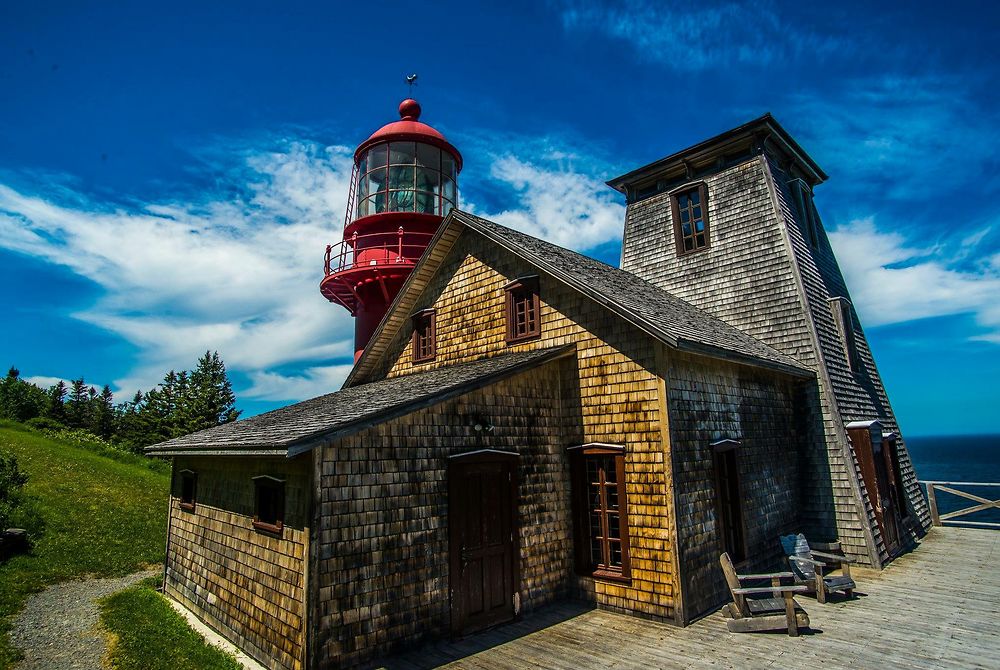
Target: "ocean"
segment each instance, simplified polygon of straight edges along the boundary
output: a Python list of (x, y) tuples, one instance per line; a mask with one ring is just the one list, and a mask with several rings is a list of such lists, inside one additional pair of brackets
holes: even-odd
[[(906, 437), (906, 444), (920, 481), (991, 482), (1000, 483), (1000, 435), (964, 435), (960, 436), (940, 436)], [(974, 506), (977, 502), (938, 491), (937, 498), (939, 513), (943, 514), (965, 507)], [(1000, 486), (994, 487), (953, 487), (991, 500), (1000, 499)], [(1000, 509), (992, 509), (961, 517), (963, 520), (1000, 523)]]

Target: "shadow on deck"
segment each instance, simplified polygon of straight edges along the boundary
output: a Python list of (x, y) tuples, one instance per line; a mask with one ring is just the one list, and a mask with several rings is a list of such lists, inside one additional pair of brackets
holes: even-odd
[(764, 667), (805, 668), (823, 667), (1000, 668), (1000, 573), (993, 564), (1000, 559), (1000, 531), (937, 526), (931, 531), (918, 549), (897, 559), (882, 572), (856, 569), (860, 598), (832, 600), (823, 606), (807, 596), (797, 600), (808, 611), (813, 629), (797, 639), (780, 634), (730, 634), (720, 613), (713, 614), (684, 629), (598, 610), (576, 603), (559, 603), (528, 616), (521, 621), (454, 642), (443, 642), (380, 661), (381, 667), (396, 670), (438, 667), (488, 669), (499, 668), (549, 668), (565, 670), (584, 668), (749, 668)]

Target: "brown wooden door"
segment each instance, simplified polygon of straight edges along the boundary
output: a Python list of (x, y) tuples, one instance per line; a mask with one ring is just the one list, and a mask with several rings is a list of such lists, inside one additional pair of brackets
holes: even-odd
[(449, 463), (449, 536), (452, 633), (461, 635), (514, 619), (516, 614), (515, 596), (518, 586), (517, 479), (518, 455), (503, 452), (481, 451), (450, 458)]
[(881, 436), (877, 434), (874, 440), (870, 429), (866, 427), (848, 430), (853, 450), (858, 461), (865, 487), (874, 510), (877, 523), (890, 556), (895, 554), (899, 547), (899, 517), (890, 492), (890, 481)]

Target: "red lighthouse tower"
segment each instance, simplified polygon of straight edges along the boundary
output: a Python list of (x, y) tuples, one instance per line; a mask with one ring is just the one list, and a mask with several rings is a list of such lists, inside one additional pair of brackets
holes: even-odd
[(421, 107), (414, 99), (406, 99), (399, 106), (400, 120), (387, 124), (373, 134), (357, 148), (342, 243), (327, 246), (324, 278), (320, 285), (321, 292), (328, 300), (346, 307), (355, 318), (355, 361), (360, 356), (388, 308), (445, 216), (458, 202), (457, 176), (462, 166), (461, 154), (436, 129), (419, 121)]

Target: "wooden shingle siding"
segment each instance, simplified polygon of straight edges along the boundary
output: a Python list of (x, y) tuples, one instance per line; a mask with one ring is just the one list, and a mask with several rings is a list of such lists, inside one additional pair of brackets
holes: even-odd
[[(294, 670), (303, 668), (304, 569), (307, 551), (308, 459), (176, 458), (174, 470), (189, 469), (199, 474), (195, 512), (182, 511), (179, 502), (179, 477), (171, 496), (165, 593), (185, 605), (203, 620), (267, 667)], [(286, 480), (286, 523), (280, 538), (256, 531), (252, 526), (254, 485), (251, 478), (258, 475), (280, 476)]]
[[(560, 360), (542, 367), (338, 441), (322, 450), (319, 514), (324, 523), (318, 539), (317, 590), (317, 653), (321, 667), (351, 667), (421, 640), (446, 636), (450, 630), (447, 457), (482, 449), (511, 451), (519, 454), (520, 582), (518, 589), (522, 611), (530, 611), (567, 593), (572, 565), (569, 470), (562, 439), (561, 401), (559, 396)], [(484, 420), (493, 425), (493, 431), (475, 431), (475, 423)]]
[[(887, 426), (896, 429), (892, 412), (860, 326), (854, 331), (865, 373), (856, 377), (851, 373), (827, 301), (831, 295), (849, 296), (825, 234), (818, 225), (819, 243), (815, 250), (807, 242), (783, 174), (768, 156), (756, 156), (704, 178), (709, 192), (709, 216), (713, 222), (711, 248), (701, 253), (678, 258), (673, 243), (669, 197), (666, 192), (628, 204), (621, 266), (671, 292), (818, 371), (817, 381), (796, 390), (804, 415), (797, 418), (800, 432), (804, 437), (803, 477), (812, 484), (802, 490), (801, 525), (804, 531), (825, 539), (839, 538), (846, 552), (864, 563), (872, 563), (870, 544), (883, 561), (887, 556), (877, 531), (870, 502), (858, 485), (858, 472), (843, 426), (847, 421), (885, 417)], [(911, 507), (926, 528), (926, 506), (904, 447), (901, 462)]]
[[(852, 371), (842, 339), (829, 307), (830, 297), (851, 297), (823, 226), (817, 224), (818, 242), (814, 248), (807, 241), (798, 210), (783, 204), (791, 202), (786, 176), (772, 159), (765, 162), (774, 184), (799, 272), (820, 347), (827, 379), (841, 426), (851, 422), (880, 419), (884, 429), (898, 432), (899, 428), (857, 314), (852, 308), (855, 350), (861, 365), (860, 370)], [(930, 524), (929, 511), (905, 445), (901, 438), (897, 443), (901, 470), (906, 491), (907, 503), (916, 514), (917, 526), (909, 531), (924, 531)], [(889, 557), (874, 519), (874, 512), (865, 490), (861, 487), (869, 525), (873, 530), (880, 559), (885, 562)], [(848, 448), (849, 464), (857, 474), (857, 464), (852, 452)], [(846, 434), (837, 438), (842, 452)]]
[(797, 383), (785, 377), (746, 366), (721, 363), (707, 366), (704, 358), (668, 351), (666, 358), (670, 436), (678, 525), (681, 573), (683, 577), (686, 622), (723, 602), (729, 594), (717, 562), (722, 549), (716, 506), (717, 496), (712, 443), (727, 438), (741, 441), (736, 451), (741, 493), (744, 537), (750, 572), (765, 572), (780, 559), (777, 537), (796, 528), (800, 487), (799, 455), (803, 446), (796, 430), (795, 401)]
[[(468, 230), (455, 252), (448, 256), (422, 295), (419, 307), (436, 309), (437, 354), (434, 361), (413, 367), (410, 332), (399, 332), (371, 376), (398, 376), (488, 356), (576, 343), (576, 356), (522, 375), (480, 391), (372, 429), (323, 450), (323, 512), (319, 587), (320, 657), (345, 666), (360, 662), (374, 651), (385, 653), (393, 643), (407, 644), (422, 636), (442, 635), (448, 630), (446, 500), (443, 459), (449, 454), (484, 446), (522, 452), (521, 504), (522, 606), (531, 607), (568, 592), (608, 609), (673, 621), (677, 574), (673, 567), (673, 527), (669, 495), (670, 467), (661, 422), (656, 342), (586, 297), (541, 273), (539, 278), (541, 335), (530, 342), (507, 345), (503, 287), (517, 277), (538, 273), (536, 269)], [(402, 596), (416, 599), (398, 608), (399, 615), (378, 609), (379, 623), (366, 623), (353, 594), (358, 578), (343, 586), (324, 581), (344, 567), (343, 579), (366, 564), (335, 558), (348, 550), (340, 541), (350, 518), (333, 519), (326, 516), (356, 512), (352, 502), (325, 499), (357, 473), (368, 485), (376, 480), (368, 465), (340, 462), (380, 448), (400, 459), (401, 449), (413, 450), (413, 464), (389, 475), (400, 492), (408, 491), (409, 475), (423, 482), (419, 500), (391, 500), (390, 508), (407, 518), (420, 518), (414, 530), (386, 529), (389, 537), (401, 532), (429, 547), (417, 553), (418, 564), (391, 568), (392, 579), (419, 583)], [(631, 583), (623, 584), (574, 575), (572, 561), (572, 526), (567, 447), (590, 442), (625, 444), (625, 475), (629, 504)], [(491, 418), (496, 430), (477, 441), (469, 428), (480, 413)], [(379, 550), (383, 560), (410, 560), (388, 548)], [(373, 497), (366, 504), (380, 510), (381, 502)], [(537, 454), (530, 451), (533, 443), (545, 449)], [(532, 481), (540, 492), (531, 494)]]
[[(468, 230), (456, 246), (462, 253), (452, 252), (425, 291), (423, 303), (435, 306), (438, 320), (438, 364), (451, 363), (508, 351), (577, 344), (576, 367), (563, 368), (562, 395), (566, 414), (563, 427), (563, 447), (590, 442), (624, 444), (631, 535), (632, 584), (626, 586), (582, 577), (576, 580), (577, 593), (609, 609), (672, 620), (675, 579), (671, 566), (672, 530), (666, 510), (670, 472), (660, 431), (655, 341), (589, 299), (542, 273), (539, 278), (541, 337), (523, 344), (506, 345), (503, 286), (515, 278), (538, 273), (537, 269)], [(386, 356), (385, 369), (389, 376), (411, 372), (408, 334), (400, 334)]]

